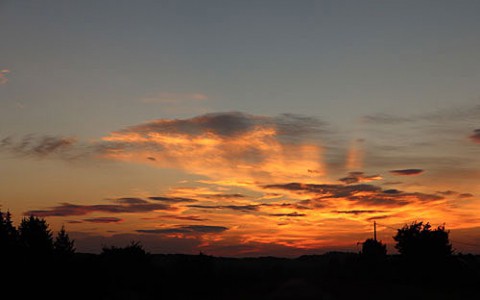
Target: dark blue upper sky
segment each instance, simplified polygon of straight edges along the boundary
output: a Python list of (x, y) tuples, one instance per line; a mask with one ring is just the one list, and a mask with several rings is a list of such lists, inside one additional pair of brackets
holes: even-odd
[[(475, 1), (276, 1), (50, 1), (46, 2), (4, 1), (0, 7), (1, 68), (10, 70), (8, 85), (1, 90), (1, 127), (7, 126), (13, 131), (27, 131), (26, 126), (94, 136), (96, 131), (153, 118), (189, 116), (202, 112), (238, 110), (261, 114), (288, 112), (312, 114), (343, 123), (370, 113), (383, 112), (405, 114), (438, 109), (454, 103), (472, 103), (478, 99), (480, 44), (478, 36), (480, 3)], [(202, 103), (188, 103), (188, 98), (167, 108), (159, 104), (142, 104), (142, 99), (155, 97), (161, 93), (182, 94), (200, 93), (206, 96)], [(90, 124), (79, 125), (85, 117)], [(51, 122), (51, 114), (55, 114), (57, 122)], [(13, 119), (21, 121), (12, 128)]]

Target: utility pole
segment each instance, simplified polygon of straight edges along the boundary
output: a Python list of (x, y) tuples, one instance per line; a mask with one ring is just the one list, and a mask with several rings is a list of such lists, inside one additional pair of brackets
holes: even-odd
[(374, 221), (374, 240), (377, 241), (376, 226), (376, 221)]

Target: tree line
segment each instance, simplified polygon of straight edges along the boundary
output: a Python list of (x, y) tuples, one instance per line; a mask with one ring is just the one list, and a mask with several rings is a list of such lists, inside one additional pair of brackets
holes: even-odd
[[(12, 257), (20, 256), (36, 258), (52, 256), (61, 257), (70, 257), (75, 253), (74, 240), (70, 238), (63, 225), (54, 239), (48, 224), (45, 219), (31, 215), (22, 219), (18, 228), (13, 225), (11, 214), (8, 210), (5, 214), (0, 210), (0, 255), (8, 255)], [(429, 223), (419, 222), (414, 222), (399, 229), (393, 238), (396, 242), (395, 247), (403, 257), (414, 259), (430, 259), (447, 257), (453, 254), (452, 246), (449, 240), (449, 232), (443, 225), (433, 228)], [(131, 256), (143, 257), (147, 254), (139, 242), (133, 242), (124, 248), (116, 247), (103, 247), (102, 256), (120, 256), (124, 257)], [(361, 254), (368, 258), (377, 258), (387, 256), (386, 244), (374, 239), (367, 239), (362, 244)]]
[(0, 210), (0, 255), (10, 257), (16, 257), (21, 256), (25, 258), (35, 258), (52, 256), (63, 257), (67, 257), (71, 256), (75, 253), (74, 240), (71, 239), (63, 226), (54, 238), (48, 224), (45, 219), (31, 215), (22, 219), (18, 228), (13, 225), (11, 213), (8, 210), (5, 214)]
[[(398, 229), (396, 234), (393, 238), (396, 242), (395, 247), (402, 256), (409, 259), (422, 260), (428, 260), (445, 258), (453, 254), (453, 249), (449, 239), (449, 232), (443, 225), (434, 228), (428, 223), (414, 221), (413, 223), (404, 225), (402, 228)], [(380, 241), (373, 239), (367, 239), (362, 244), (362, 255), (373, 258), (385, 256), (387, 254), (386, 245)]]

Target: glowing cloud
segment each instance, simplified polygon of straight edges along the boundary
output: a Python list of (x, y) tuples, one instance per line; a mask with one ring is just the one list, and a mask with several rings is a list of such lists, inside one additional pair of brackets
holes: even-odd
[[(117, 160), (149, 163), (160, 167), (179, 168), (191, 173), (208, 176), (211, 180), (222, 180), (230, 185), (253, 184), (258, 181), (292, 178), (304, 179), (325, 174), (325, 170), (322, 160), (323, 149), (317, 142), (313, 142), (312, 135), (320, 133), (322, 123), (314, 119), (290, 115), (283, 115), (274, 118), (233, 112), (209, 114), (190, 119), (174, 120), (157, 120), (115, 132), (104, 138), (101, 144), (103, 157)], [(313, 174), (307, 170), (311, 169), (320, 170)]]

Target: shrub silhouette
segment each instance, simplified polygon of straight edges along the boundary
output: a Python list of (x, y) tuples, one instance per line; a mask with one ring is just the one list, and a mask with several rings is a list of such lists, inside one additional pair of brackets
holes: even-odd
[(449, 241), (449, 231), (445, 230), (445, 226), (439, 226), (435, 229), (432, 230), (429, 223), (418, 222), (414, 221), (411, 225), (406, 225), (400, 229), (397, 230), (397, 234), (393, 238), (397, 243), (395, 247), (404, 257), (424, 259), (446, 257), (452, 254), (452, 246)]
[(140, 264), (148, 262), (149, 258), (149, 253), (146, 252), (140, 242), (136, 242), (132, 241), (130, 244), (124, 247), (118, 247), (114, 246), (108, 247), (103, 247), (102, 250), (101, 257), (108, 263), (115, 263), (120, 262), (128, 264)]
[(386, 248), (386, 244), (381, 243), (381, 242), (374, 239), (367, 239), (362, 244), (362, 250), (361, 254), (365, 257), (370, 258), (378, 258), (385, 257), (387, 252)]
[(55, 254), (61, 257), (71, 257), (75, 252), (74, 244), (74, 240), (71, 240), (68, 234), (65, 230), (64, 226), (63, 225), (61, 229), (58, 233), (54, 243), (54, 250)]
[(53, 240), (51, 231), (49, 228), (49, 226), (43, 218), (39, 218), (32, 215), (27, 218), (23, 218), (19, 227), (19, 237), (20, 243), (24, 250), (26, 255), (34, 257), (43, 256), (48, 256), (52, 254), (54, 249), (53, 244)]

